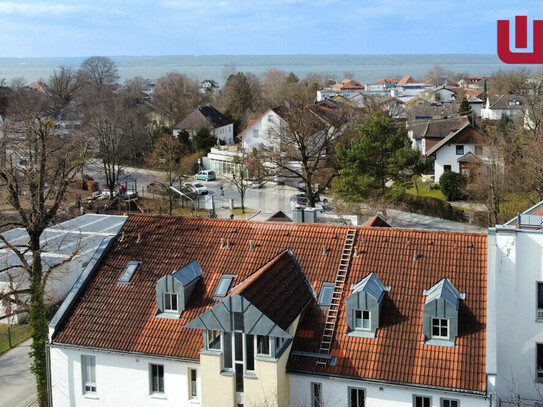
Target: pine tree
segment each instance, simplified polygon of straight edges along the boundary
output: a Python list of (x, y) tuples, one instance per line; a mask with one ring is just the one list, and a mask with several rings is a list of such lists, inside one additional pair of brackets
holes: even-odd
[(470, 117), (473, 116), (473, 111), (466, 97), (463, 97), (458, 109), (458, 115), (461, 116), (466, 116)]

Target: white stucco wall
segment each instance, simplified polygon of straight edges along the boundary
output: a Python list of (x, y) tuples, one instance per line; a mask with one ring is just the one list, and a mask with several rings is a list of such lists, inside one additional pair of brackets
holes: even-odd
[(228, 124), (228, 125), (217, 128), (213, 130), (213, 132), (214, 136), (223, 141), (228, 145), (232, 144), (234, 140), (234, 137), (233, 124)]
[[(190, 363), (163, 358), (158, 358), (89, 350), (55, 347), (51, 347), (51, 383), (53, 403), (54, 407), (74, 406), (199, 406), (201, 398), (200, 369), (198, 363)], [(97, 389), (95, 397), (83, 395), (81, 362), (81, 355), (96, 356), (96, 381)], [(164, 366), (164, 395), (150, 395), (150, 364), (159, 364)], [(197, 370), (198, 400), (189, 400), (189, 386), (188, 371), (189, 367)]]
[[(461, 157), (469, 152), (475, 154), (475, 146), (472, 144), (455, 144), (451, 143), (443, 146), (436, 152), (435, 157), (435, 166), (434, 168), (435, 182), (439, 182), (439, 180), (444, 171), (444, 165), (451, 165), (451, 171), (456, 172), (460, 172), (460, 166), (457, 160)], [(464, 145), (464, 150), (463, 154), (459, 155), (456, 154), (456, 145)]]
[[(279, 127), (284, 122), (273, 110), (269, 110), (245, 131), (242, 136), (242, 145), (245, 150), (250, 152), (254, 148), (259, 149), (267, 143), (272, 143), (277, 139), (277, 135), (279, 131)], [(258, 135), (256, 138), (254, 131), (258, 130)]]
[(488, 243), (489, 247), (488, 332), (488, 336), (497, 338), (487, 343), (489, 367), (496, 369), (496, 395), (504, 400), (516, 398), (516, 392), (525, 400), (536, 400), (543, 401), (543, 383), (534, 381), (536, 374), (536, 343), (543, 343), (543, 322), (536, 320), (537, 299), (536, 282), (543, 282), (543, 232), (535, 230), (498, 228), (497, 234), (490, 230)]
[(373, 407), (413, 407), (413, 395), (431, 397), (433, 407), (439, 407), (441, 398), (445, 398), (460, 401), (459, 406), (464, 407), (482, 407), (491, 405), (490, 399), (483, 396), (465, 394), (456, 392), (439, 391), (419, 388), (366, 382), (362, 380), (352, 380), (314, 376), (306, 376), (290, 374), (291, 402), (291, 407), (302, 407), (311, 406), (311, 383), (321, 383), (323, 406), (349, 406), (349, 387), (365, 389), (365, 405)]

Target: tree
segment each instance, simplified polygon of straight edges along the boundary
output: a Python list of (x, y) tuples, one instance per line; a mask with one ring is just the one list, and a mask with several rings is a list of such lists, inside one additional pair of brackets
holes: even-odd
[(339, 145), (337, 149), (337, 160), (341, 165), (336, 186), (337, 193), (348, 200), (356, 201), (373, 198), (394, 198), (404, 193), (405, 189), (411, 184), (413, 175), (417, 171), (420, 160), (420, 152), (411, 148), (411, 144), (407, 135), (396, 124), (390, 117), (378, 111), (360, 127), (358, 137), (351, 140), (350, 146)]
[[(46, 316), (46, 305), (44, 299), (45, 286), (53, 270), (65, 264), (75, 256), (75, 252), (60, 263), (44, 271), (41, 255), (47, 249), (39, 242), (43, 232), (54, 219), (65, 198), (68, 185), (82, 163), (78, 160), (80, 143), (70, 135), (56, 132), (53, 119), (48, 115), (51, 110), (52, 102), (46, 95), (21, 89), (10, 99), (3, 127), (4, 136), (1, 141), (0, 150), (4, 153), (10, 152), (0, 167), (0, 189), (7, 202), (17, 214), (16, 218), (3, 223), (1, 228), (23, 227), (26, 231), (29, 238), (28, 244), (14, 245), (0, 235), (0, 240), (5, 248), (11, 250), (18, 258), (25, 278), (28, 282), (28, 287), (20, 287), (13, 292), (3, 295), (3, 299), (15, 302), (19, 307), (18, 312), (28, 311), (32, 335), (31, 356), (33, 360), (31, 369), (36, 378), (38, 400), (41, 407), (47, 405), (47, 382), (45, 344), (48, 338), (48, 322)], [(30, 295), (30, 306), (19, 300), (21, 295)], [(0, 271), (0, 273), (8, 273), (12, 266)], [(20, 194), (20, 190), (29, 191), (27, 195)], [(31, 261), (26, 255), (31, 254)]]
[(52, 74), (47, 81), (44, 82), (44, 90), (56, 101), (55, 105), (57, 110), (69, 104), (74, 97), (81, 84), (77, 75), (70, 67), (60, 66), (59, 68), (54, 70)]
[(181, 158), (187, 153), (186, 147), (179, 142), (173, 135), (166, 133), (154, 144), (154, 149), (150, 157), (150, 164), (156, 169), (163, 172), (165, 174), (168, 185), (167, 192), (169, 200), (169, 214), (172, 215), (174, 191), (170, 187), (179, 182), (184, 178), (186, 174), (182, 170), (180, 163)]
[(168, 125), (172, 127), (176, 125), (180, 122), (193, 110), (200, 104), (203, 96), (199, 91), (199, 84), (197, 80), (180, 73), (167, 73), (158, 79), (153, 94), (153, 103), (158, 113), (162, 115)]
[(255, 111), (261, 100), (261, 90), (260, 83), (257, 77), (251, 74), (247, 74), (239, 72), (235, 75), (231, 75), (228, 79), (224, 87), (220, 92), (218, 96), (218, 101), (221, 106), (225, 108), (225, 115), (231, 119), (238, 125), (235, 129), (236, 135), (247, 122), (247, 115)]
[(121, 105), (117, 99), (110, 99), (99, 104), (88, 110), (86, 120), (86, 127), (89, 134), (93, 140), (97, 156), (100, 160), (104, 173), (106, 185), (110, 193), (110, 197), (113, 198), (113, 193), (119, 182), (119, 177), (122, 171), (124, 158), (126, 157), (126, 148), (131, 129), (131, 122), (127, 120), (126, 111)]
[(197, 151), (202, 151), (206, 153), (213, 147), (217, 144), (217, 139), (210, 130), (206, 127), (202, 127), (193, 135), (193, 142), (195, 147)]
[(94, 56), (86, 59), (81, 65), (78, 74), (82, 85), (88, 88), (90, 88), (99, 93), (103, 91), (108, 86), (116, 84), (119, 78), (118, 72), (115, 63), (110, 58), (99, 56)]
[(301, 179), (307, 198), (307, 205), (314, 208), (316, 196), (324, 190), (336, 175), (336, 164), (331, 153), (341, 136), (345, 124), (343, 112), (339, 108), (333, 111), (324, 109), (317, 105), (309, 105), (311, 98), (305, 85), (292, 84), (285, 88), (284, 105), (280, 107), (281, 124), (278, 123), (262, 150), (266, 161), (274, 165), (278, 175), (287, 174)]
[(425, 80), (426, 82), (435, 86), (443, 85), (444, 81), (452, 78), (455, 76), (453, 71), (446, 69), (439, 65), (436, 65), (428, 71), (425, 76)]
[(466, 184), (466, 178), (461, 174), (456, 172), (450, 171), (445, 171), (441, 176), (439, 180), (440, 188), (443, 193), (448, 201), (452, 201), (457, 200), (462, 198), (463, 194), (463, 189)]
[(460, 104), (458, 108), (458, 115), (461, 116), (465, 116), (472, 117), (473, 115), (473, 111), (465, 95), (462, 99)]
[(225, 174), (225, 176), (236, 189), (240, 195), (241, 207), (242, 213), (246, 212), (245, 211), (244, 200), (246, 192), (249, 189), (250, 185), (248, 181), (248, 174), (247, 169), (244, 163), (244, 157), (247, 155), (243, 154), (239, 156), (234, 157), (231, 167), (231, 171), (229, 174)]

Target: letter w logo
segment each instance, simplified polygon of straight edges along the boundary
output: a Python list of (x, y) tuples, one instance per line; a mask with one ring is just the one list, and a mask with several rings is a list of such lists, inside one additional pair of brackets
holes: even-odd
[[(533, 37), (533, 52), (510, 52), (509, 38), (510, 30), (509, 20), (498, 20), (497, 28), (498, 32), (497, 47), (498, 55), (501, 61), (508, 64), (543, 64), (543, 20), (534, 20)], [(523, 48), (527, 48), (527, 16), (515, 16), (515, 48), (519, 49)]]

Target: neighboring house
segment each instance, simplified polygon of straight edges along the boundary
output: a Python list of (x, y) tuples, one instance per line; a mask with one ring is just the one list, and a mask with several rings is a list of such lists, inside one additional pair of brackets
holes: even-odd
[(352, 79), (344, 79), (341, 81), (336, 83), (332, 86), (332, 90), (335, 91), (351, 91), (349, 90), (356, 91), (363, 90), (365, 89), (364, 85), (363, 85), (356, 81)]
[(453, 102), (457, 100), (457, 93), (450, 88), (443, 86), (437, 87), (431, 87), (427, 89), (424, 93), (428, 94), (430, 100), (444, 103)]
[(416, 82), (414, 78), (408, 75), (407, 75), (403, 77), (396, 83), (396, 86), (399, 86), (409, 84), (415, 84)]
[(449, 119), (427, 120), (416, 119), (407, 124), (408, 135), (412, 142), (413, 148), (419, 150), (423, 156), (427, 155), (429, 150), (450, 134), (455, 132), (468, 120), (465, 118), (451, 118)]
[(463, 88), (467, 88), (474, 89), (482, 91), (484, 91), (485, 83), (486, 82), (488, 82), (490, 78), (489, 78), (482, 76), (470, 76), (472, 77), (463, 78), (458, 81), (458, 85)]
[(279, 134), (281, 128), (285, 128), (287, 124), (281, 116), (281, 111), (284, 107), (274, 107), (269, 109), (257, 119), (250, 121), (245, 129), (240, 133), (239, 137), (242, 143), (242, 147), (245, 151), (250, 152), (254, 149), (259, 150), (268, 145), (278, 142)]
[(489, 229), (488, 238), (488, 314), (487, 367), (488, 373), (495, 376), (495, 393), (501, 406), (541, 406), (543, 402), (543, 272), (541, 257), (543, 250), (543, 201), (536, 205), (505, 224)]
[(228, 145), (232, 144), (234, 141), (234, 127), (232, 121), (225, 116), (211, 105), (207, 105), (205, 106), (199, 106), (184, 119), (184, 120), (174, 127), (173, 133), (176, 137), (182, 129), (186, 130), (192, 137), (199, 130), (202, 128), (208, 128), (216, 138)]
[(488, 98), (485, 107), (481, 111), (481, 117), (484, 119), (495, 120), (499, 120), (505, 115), (512, 117), (522, 113), (523, 104), (523, 99), (521, 96), (510, 94), (504, 94), (503, 96)]
[(208, 91), (215, 92), (219, 89), (219, 84), (215, 81), (212, 79), (205, 79), (200, 83), (199, 88), (202, 92)]
[[(484, 135), (481, 130), (474, 126), (469, 121), (465, 121), (459, 128), (453, 131), (432, 147), (426, 150), (427, 157), (431, 156), (435, 157), (434, 172), (435, 182), (439, 182), (441, 175), (446, 171), (451, 171), (461, 173), (469, 177), (477, 177), (478, 164), (483, 157), (483, 150), (482, 143)], [(475, 178), (467, 181), (476, 181)]]
[(487, 235), (371, 227), (354, 227), (313, 224), (133, 215), (128, 219), (119, 238), (109, 244), (106, 255), (93, 266), (88, 267), (50, 324), (50, 385), (54, 406), (104, 405), (247, 406), (312, 406), (479, 407), (496, 405), (492, 380), (487, 380), (486, 335)]
[[(45, 300), (47, 304), (55, 304), (65, 297), (92, 257), (100, 248), (104, 241), (110, 240), (119, 232), (127, 218), (121, 216), (87, 214), (45, 229), (40, 240), (43, 250), (41, 255), (44, 274), (52, 267), (70, 258), (77, 249), (75, 257), (68, 263), (53, 271), (49, 277), (45, 289)], [(20, 267), (15, 267), (22, 264), (15, 253), (4, 244), (0, 244), (0, 270), (10, 266), (16, 266), (10, 270), (0, 273), (0, 295), (29, 287), (28, 274)], [(17, 314), (22, 302), (27, 308), (30, 299), (28, 295), (21, 294), (17, 297), (12, 295), (4, 298), (0, 303), (0, 318), (10, 314), (12, 317), (0, 319), (0, 323), (17, 323), (26, 318), (26, 314)], [(24, 229), (18, 228), (1, 234), (12, 245), (18, 246), (21, 251), (28, 242), (28, 234)], [(31, 253), (26, 253), (27, 260), (31, 262)]]

